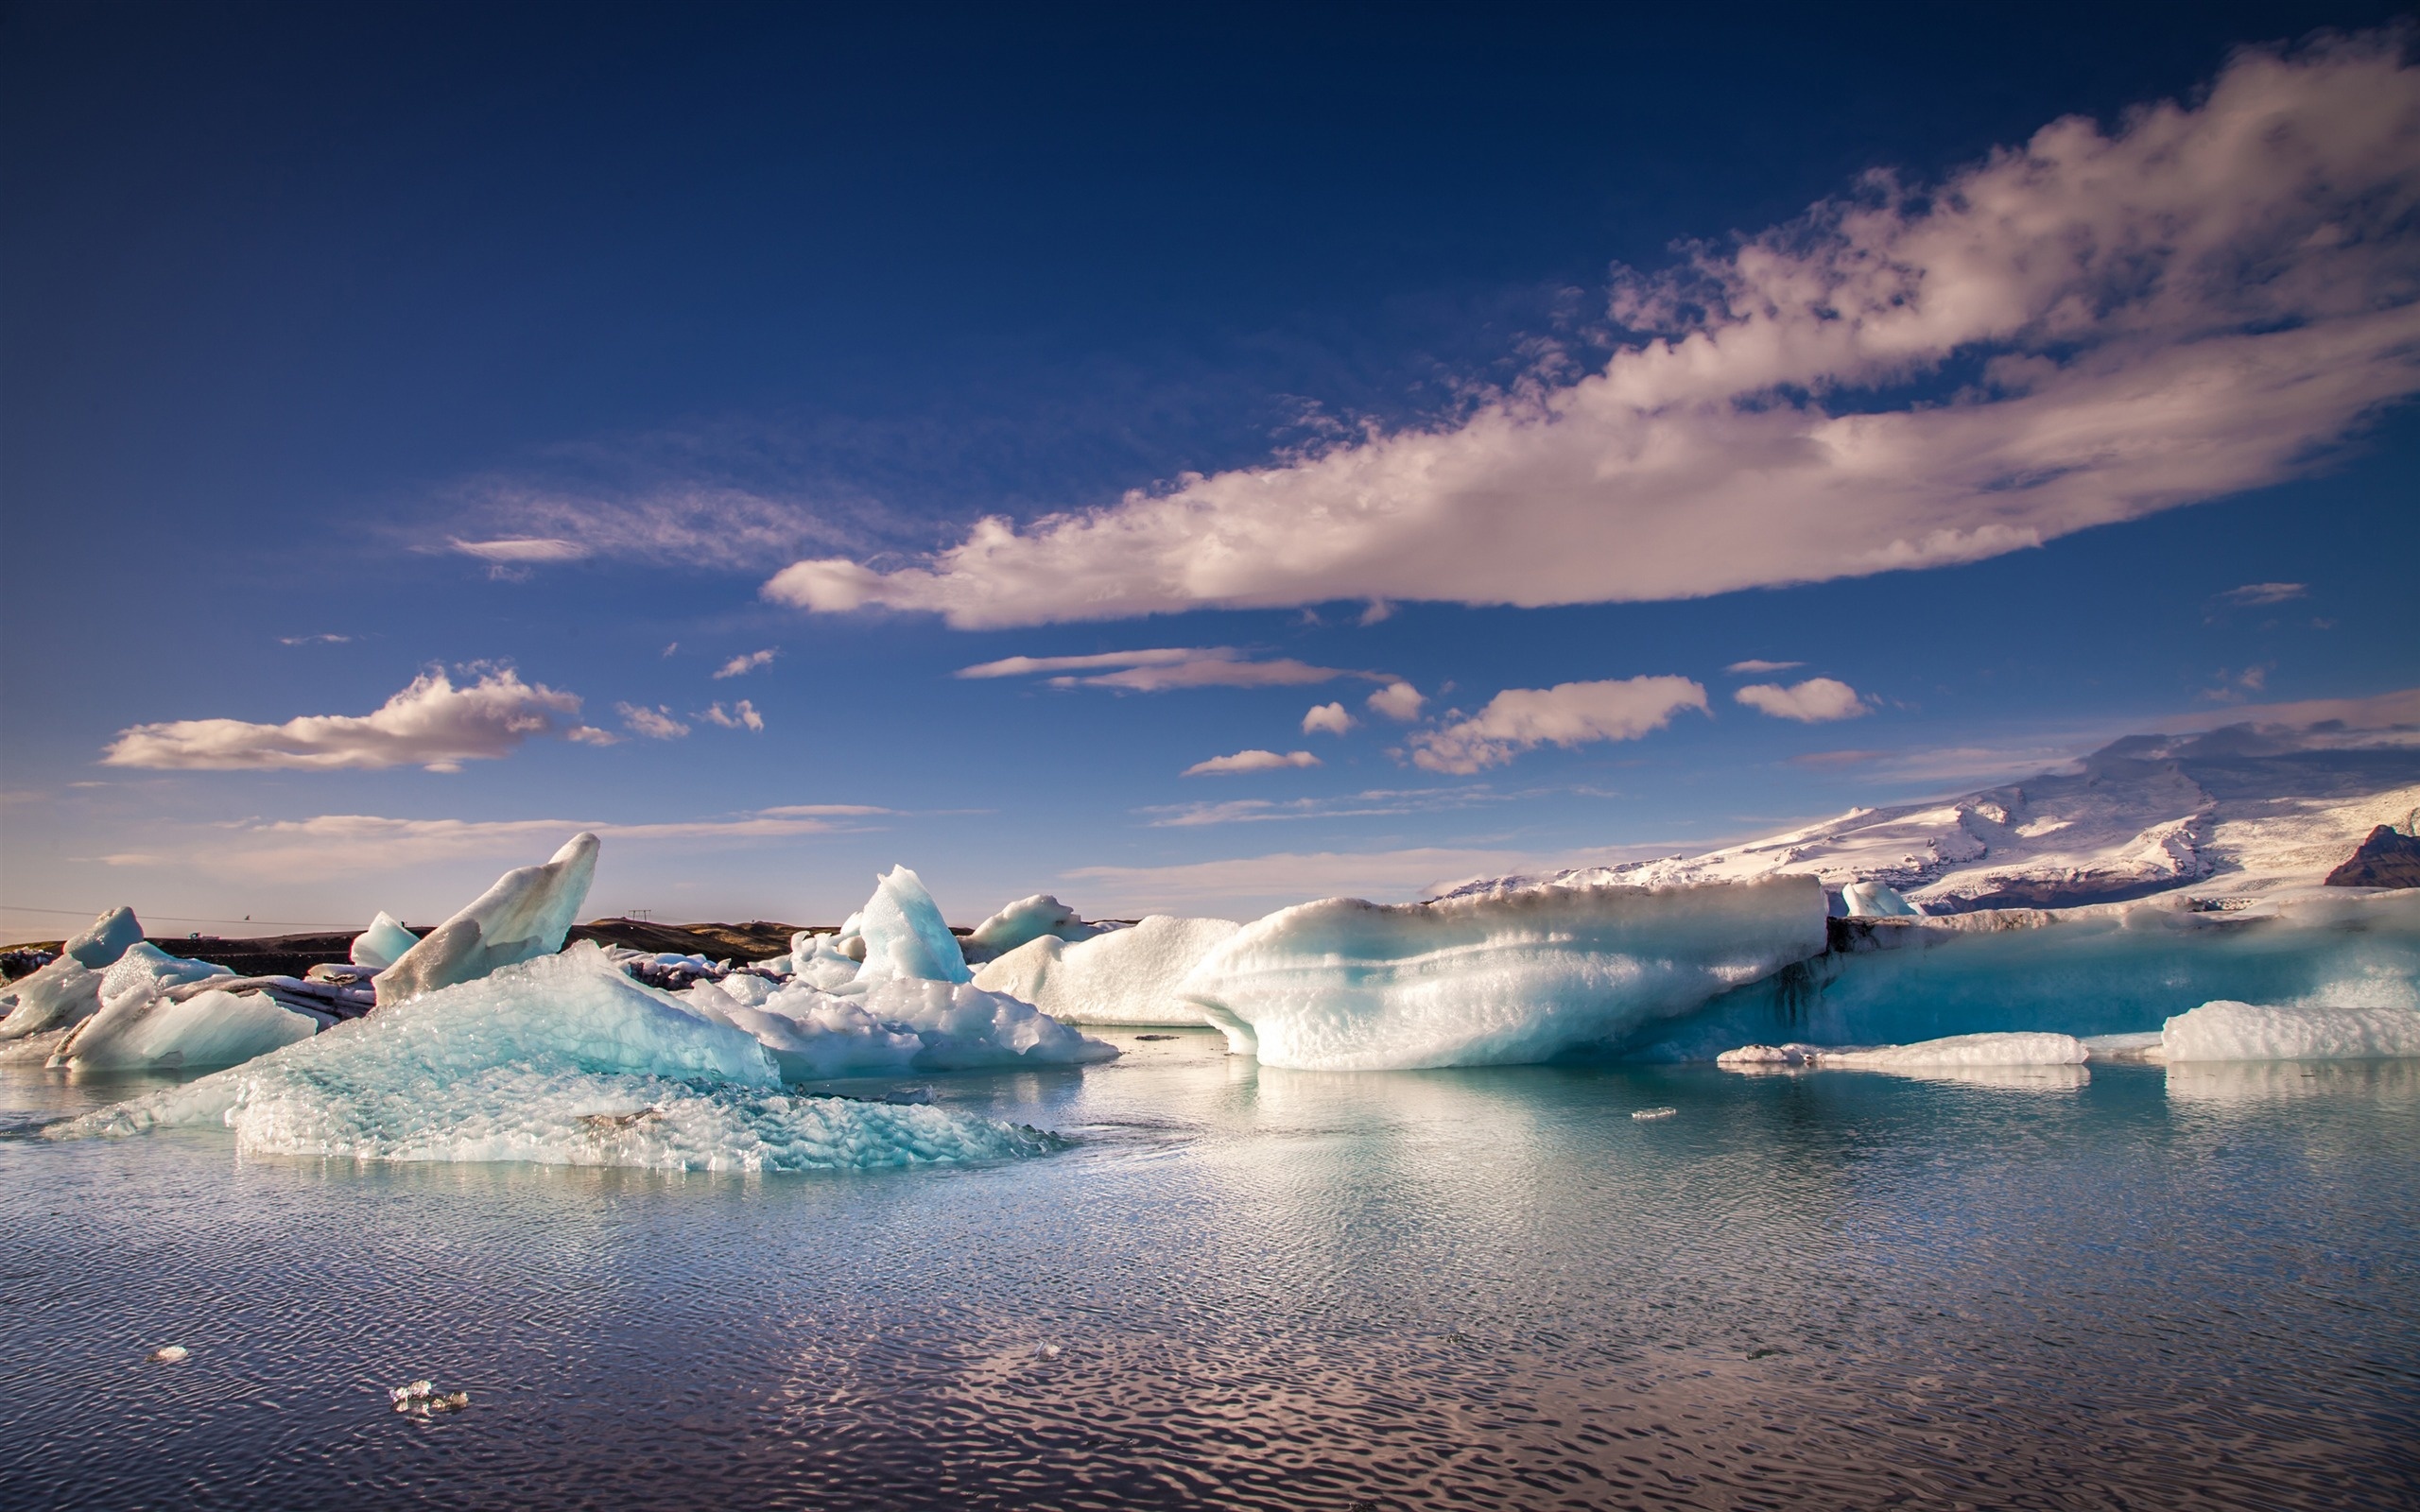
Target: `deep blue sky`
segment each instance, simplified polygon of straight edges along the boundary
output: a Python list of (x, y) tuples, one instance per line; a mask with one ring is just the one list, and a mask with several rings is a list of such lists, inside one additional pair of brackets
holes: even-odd
[[(385, 851), (365, 841), (260, 858), (265, 825), (320, 817), (712, 824), (779, 805), (873, 805), (831, 833), (610, 838), (594, 906), (681, 917), (836, 918), (890, 860), (918, 867), (961, 922), (1034, 889), (1106, 913), (1161, 902), (1234, 913), (1336, 888), (1404, 896), (1438, 877), (1622, 845), (1691, 847), (1992, 776), (2219, 703), (2366, 696), (2420, 681), (2413, 487), (2420, 418), (2391, 408), (2303, 477), (1975, 563), (1677, 601), (1520, 610), (1415, 602), (1365, 627), (1346, 605), (971, 630), (914, 613), (811, 614), (759, 599), (758, 586), (796, 554), (898, 564), (956, 541), (975, 517), (1110, 505), (1128, 490), (1269, 461), (1333, 421), (1443, 424), (1473, 384), (1512, 383), (1550, 341), (1600, 369), (1610, 266), (1668, 267), (1675, 243), (1773, 227), (1878, 167), (1927, 183), (2064, 115), (2192, 94), (2238, 46), (2390, 22), (2404, 7), (2348, 5), (1784, 9), (1243, 7), (885, 8), (11, 6), (0, 21), (0, 485), (9, 567), (0, 618), (6, 928), (15, 936), (121, 900), (165, 919), (351, 923), (380, 905), (425, 921), (554, 840), (467, 831)], [(1713, 707), (1640, 739), (1537, 749), (1474, 776), (1405, 765), (1405, 726), (1305, 735), (1303, 711), (1372, 682), (1125, 695), (948, 675), (985, 660), (1219, 645), (1409, 678), (1442, 709), (1562, 682), (1672, 674), (1703, 683)], [(118, 732), (147, 722), (368, 713), (430, 666), (500, 662), (585, 701), (579, 717), (626, 737), (609, 747), (541, 738), (458, 771), (156, 770), (97, 765)], [(700, 487), (769, 499), (823, 535), (744, 564), (604, 556), (501, 573), (443, 546), (519, 495), (621, 499)], [(1829, 725), (1762, 718), (1729, 698), (1748, 657), (1849, 682), (1875, 712)], [(1153, 825), (1184, 804), (1252, 799), (1391, 811), (1258, 823)], [(1320, 768), (1187, 780), (1186, 765), (1244, 747), (1318, 752)], [(655, 742), (626, 730), (616, 703), (666, 708), (691, 733)], [(762, 732), (701, 725), (696, 712), (746, 696)], [(2238, 608), (2221, 595), (2250, 583), (2300, 584), (2298, 597)], [(725, 658), (776, 646), (769, 666), (714, 681)], [(1085, 875), (1229, 861), (1229, 874)]]

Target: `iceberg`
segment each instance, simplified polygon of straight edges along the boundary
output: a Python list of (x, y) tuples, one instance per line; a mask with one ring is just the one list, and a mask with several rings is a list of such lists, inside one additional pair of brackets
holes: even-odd
[(1916, 917), (1920, 912), (1894, 889), (1885, 884), (1870, 881), (1851, 881), (1842, 885), (1841, 896), (1846, 914), (1852, 917)]
[(510, 870), (479, 897), (404, 952), (373, 980), (380, 1008), (441, 988), (484, 977), (502, 967), (559, 952), (590, 885), (599, 848), (597, 836), (585, 831), (565, 843), (546, 864)]
[(2389, 1005), (2364, 1006), (2310, 1005), (2262, 1005), (2234, 1001), (2214, 1001), (2166, 1021), (2160, 1038), (2160, 1057), (2169, 1065), (2194, 1062), (2327, 1060), (2420, 1057), (2420, 1007)]
[(897, 866), (877, 879), (877, 888), (856, 921), (865, 949), (859, 978), (870, 983), (894, 977), (960, 983), (972, 980), (962, 952), (917, 874), (903, 866)]
[(376, 971), (385, 970), (415, 947), (421, 938), (383, 910), (377, 913), (368, 929), (353, 940), (349, 950), (349, 958), (353, 964)]
[(2176, 900), (2058, 910), (1999, 910), (1942, 917), (1835, 919), (1830, 952), (1716, 1001), (1684, 1020), (1647, 1027), (1618, 1048), (1629, 1057), (1652, 1060), (1706, 1060), (1737, 1045), (1792, 1040), (1829, 1045), (1901, 1044), (1984, 1031), (2029, 1031), (2087, 1038), (2143, 1033), (2206, 1003), (2221, 1000), (2293, 1004), (2403, 1001), (2420, 979), (2420, 891), (2368, 892), (2313, 887), (2237, 908), (2200, 911)]
[(1050, 935), (1033, 938), (981, 967), (974, 976), (975, 987), (1028, 1001), (1055, 1018), (1067, 1022), (1146, 1025), (1203, 1023), (1202, 1008), (1180, 996), (1179, 986), (1196, 966), (1242, 928), (1231, 920), (1154, 915), (1132, 926), (1074, 942)]
[(164, 1126), (225, 1124), (246, 1154), (402, 1161), (499, 1161), (752, 1172), (856, 1170), (1047, 1153), (1062, 1142), (1037, 1131), (923, 1106), (893, 1106), (786, 1093), (774, 1060), (752, 1036), (632, 981), (589, 943), (392, 1005), (243, 1065), (45, 1128), (49, 1138), (134, 1135)]
[(235, 1065), (316, 1034), (326, 1024), (320, 1018), (284, 1006), (264, 991), (236, 992), (212, 987), (190, 995), (129, 997), (106, 1005), (61, 1040), (50, 1063), (78, 1070), (192, 1070)]
[(971, 965), (993, 960), (1035, 940), (1051, 936), (1066, 942), (1085, 941), (1106, 932), (1102, 926), (1088, 923), (1052, 895), (1037, 894), (1010, 903), (977, 926), (962, 943), (964, 957)]
[(1743, 1046), (1716, 1057), (1717, 1064), (1727, 1069), (1795, 1067), (1893, 1071), (1980, 1067), (2081, 1066), (2090, 1058), (2085, 1043), (2067, 1035), (2026, 1032), (1986, 1032), (1949, 1037), (1909, 1044), (1870, 1047), (1828, 1047), (1802, 1044)]
[(0, 1043), (48, 1034), (78, 1024), (99, 1009), (103, 971), (116, 963), (130, 947), (143, 943), (143, 930), (131, 909), (122, 905), (98, 916), (90, 926), (65, 941), (58, 958), (0, 990)]
[(853, 986), (847, 994), (828, 992), (797, 980), (762, 993), (738, 976), (695, 986), (684, 998), (698, 1012), (752, 1035), (773, 1057), (786, 1080), (800, 1081), (912, 1073), (1085, 1065), (1116, 1057), (1116, 1047), (1081, 1034), (1022, 1000), (970, 985), (898, 977)]
[(1588, 883), (1493, 890), (1402, 906), (1336, 899), (1288, 908), (1241, 929), (1191, 971), (1179, 990), (1226, 1032), (1232, 1050), (1257, 1053), (1262, 1065), (1302, 1069), (1375, 1070), (1534, 1062), (1573, 1049), (1611, 1041), (1817, 955), (1826, 947), (1825, 898), (1812, 875), (1783, 875), (1752, 882), (1656, 888)]

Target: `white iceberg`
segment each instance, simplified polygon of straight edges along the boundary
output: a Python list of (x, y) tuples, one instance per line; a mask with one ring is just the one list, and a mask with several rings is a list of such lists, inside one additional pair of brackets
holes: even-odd
[(593, 945), (583, 944), (392, 1005), (240, 1066), (46, 1128), (52, 1138), (137, 1134), (159, 1126), (225, 1123), (247, 1154), (409, 1161), (495, 1161), (739, 1171), (853, 1170), (1045, 1153), (1059, 1143), (1042, 1133), (927, 1107), (882, 1105), (784, 1093), (775, 1061), (748, 1033), (689, 1011), (674, 999), (632, 981)]
[(1196, 967), (1180, 989), (1227, 1033), (1233, 1050), (1256, 1052), (1263, 1065), (1305, 1069), (1398, 1069), (1532, 1062), (1582, 1046), (1608, 1041), (1819, 954), (1826, 947), (1825, 899), (1817, 878), (1787, 875), (1754, 882), (1659, 889), (1589, 884), (1499, 890), (1404, 906), (1335, 899), (1287, 909), (1245, 927)]
[(852, 987), (840, 995), (796, 981), (762, 992), (747, 978), (735, 976), (695, 986), (683, 997), (699, 1013), (751, 1033), (772, 1055), (786, 1079), (798, 1081), (928, 1072), (1085, 1065), (1116, 1057), (1115, 1047), (1080, 1033), (1024, 1001), (968, 984), (893, 977)]
[(478, 898), (409, 948), (373, 979), (380, 1008), (444, 988), (484, 977), (502, 967), (559, 952), (591, 884), (600, 843), (595, 834), (583, 832), (565, 843), (546, 864), (510, 870)]
[(123, 905), (99, 915), (90, 926), (65, 941), (58, 958), (0, 990), (0, 1043), (51, 1034), (80, 1022), (99, 1009), (102, 974), (131, 947), (143, 943), (143, 930), (131, 909)]
[(2211, 1002), (2166, 1021), (2161, 1036), (2161, 1057), (2171, 1066), (2190, 1062), (2326, 1060), (2420, 1057), (2420, 1008), (2401, 1005), (2266, 1005), (2223, 1000)]
[(1037, 894), (1010, 903), (977, 926), (961, 944), (965, 958), (970, 964), (994, 960), (1032, 941), (1050, 936), (1069, 943), (1091, 939), (1106, 932), (1102, 926), (1088, 923), (1052, 895)]
[(971, 978), (962, 952), (917, 874), (901, 865), (877, 879), (877, 888), (855, 921), (865, 947), (859, 979), (870, 983), (896, 977), (966, 984)]
[(2238, 908), (2201, 910), (2179, 900), (2059, 910), (2010, 910), (1941, 917), (1834, 919), (1834, 951), (1714, 1002), (1684, 1021), (1649, 1027), (1620, 1048), (1642, 1060), (1703, 1060), (1745, 1043), (1894, 1044), (1974, 1032), (2028, 1030), (2085, 1038), (2142, 1033), (2215, 999), (2277, 1004), (2391, 1002), (2420, 979), (2420, 890), (2379, 892), (2314, 887)]
[(1871, 881), (1852, 881), (1845, 884), (1841, 891), (1846, 915), (1853, 917), (1916, 917), (1920, 912), (1895, 890), (1883, 883)]
[(1830, 1047), (1802, 1044), (1743, 1046), (1716, 1057), (1717, 1064), (1728, 1068), (1777, 1066), (1889, 1071), (1943, 1068), (2083, 1065), (2090, 1057), (2083, 1042), (2067, 1035), (2026, 1032), (1982, 1032), (1899, 1045)]
[(977, 987), (1027, 1001), (1064, 1022), (1115, 1024), (1197, 1024), (1204, 1022), (1203, 1010), (1179, 994), (1179, 986), (1195, 967), (1242, 928), (1231, 920), (1154, 915), (1135, 925), (1075, 942), (1050, 935), (1031, 939), (978, 969), (973, 981)]
[(420, 937), (409, 931), (399, 921), (382, 910), (376, 914), (369, 928), (350, 943), (349, 957), (352, 963), (373, 971), (384, 971), (420, 943)]
[(194, 1070), (236, 1065), (318, 1033), (326, 1023), (320, 1018), (284, 1006), (265, 992), (206, 988), (189, 995), (129, 997), (106, 1005), (60, 1042), (51, 1063), (79, 1070)]

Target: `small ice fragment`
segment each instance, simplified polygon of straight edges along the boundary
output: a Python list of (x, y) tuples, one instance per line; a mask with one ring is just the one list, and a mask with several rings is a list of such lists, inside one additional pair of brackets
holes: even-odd
[(464, 1391), (457, 1391), (431, 1398), (428, 1409), (433, 1412), (457, 1411), (467, 1407), (470, 1403), (469, 1394)]
[(1656, 1121), (1676, 1116), (1677, 1109), (1671, 1107), (1660, 1107), (1636, 1110), (1630, 1116), (1635, 1121)]
[(1919, 911), (1894, 889), (1880, 882), (1854, 881), (1844, 885), (1841, 896), (1844, 908), (1850, 917), (1914, 917)]
[(1062, 1354), (1062, 1347), (1054, 1343), (1047, 1343), (1037, 1346), (1035, 1353), (1038, 1357), (1048, 1358), (1054, 1358)]
[(182, 1362), (189, 1357), (190, 1350), (183, 1346), (170, 1345), (154, 1349), (147, 1358), (154, 1363), (173, 1364)]
[(408, 1410), (412, 1403), (428, 1400), (435, 1392), (434, 1382), (424, 1378), (390, 1389), (390, 1398), (399, 1410)]

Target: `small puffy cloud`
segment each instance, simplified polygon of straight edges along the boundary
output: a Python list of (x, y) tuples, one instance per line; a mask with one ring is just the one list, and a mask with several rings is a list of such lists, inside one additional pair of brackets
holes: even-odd
[(2228, 604), (2238, 607), (2255, 607), (2279, 604), (2306, 597), (2308, 588), (2303, 583), (2264, 582), (2242, 585), (2222, 593), (2219, 596)]
[(1367, 697), (1366, 704), (1373, 712), (1398, 722), (1409, 722), (1418, 717), (1426, 699), (1413, 685), (1405, 680), (1394, 679)]
[(526, 739), (557, 732), (556, 715), (576, 715), (581, 700), (574, 695), (522, 681), (516, 671), (486, 669), (472, 685), (458, 688), (442, 669), (425, 672), (371, 714), (302, 716), (278, 725), (217, 718), (137, 725), (121, 732), (101, 757), (105, 765), (160, 769), (270, 769), (300, 770), (375, 769), (412, 765), (441, 772), (457, 771), (464, 760), (502, 758)]
[(1302, 729), (1305, 733), (1324, 732), (1341, 736), (1355, 727), (1356, 722), (1340, 700), (1314, 707), (1307, 711), (1302, 721)]
[(653, 709), (618, 702), (616, 708), (623, 717), (626, 728), (637, 734), (649, 739), (667, 740), (684, 737), (690, 732), (690, 727), (670, 715), (668, 708), (659, 706)]
[(1850, 685), (1831, 678), (1816, 678), (1785, 687), (1779, 684), (1754, 684), (1737, 689), (1733, 696), (1737, 702), (1774, 717), (1807, 723), (1828, 722), (1858, 717), (1871, 712), (1867, 704)]
[(449, 538), (449, 545), (455, 552), (500, 566), (524, 566), (562, 562), (583, 558), (591, 553), (577, 541), (555, 538), (508, 538), (475, 541)]
[(1204, 687), (1252, 687), (1302, 685), (1369, 674), (1311, 665), (1293, 659), (1253, 660), (1238, 648), (1218, 646), (1158, 648), (1073, 656), (1041, 657), (1017, 656), (962, 668), (954, 675), (961, 679), (991, 679), (1051, 674), (1050, 685), (1063, 688), (1087, 686), (1132, 692), (1154, 692)]
[(695, 717), (722, 729), (745, 729), (760, 733), (765, 728), (764, 720), (749, 699), (739, 699), (728, 713), (718, 700)]
[(1588, 743), (1634, 739), (1667, 725), (1683, 709), (1707, 710), (1704, 688), (1690, 679), (1668, 676), (1642, 676), (1630, 679), (1560, 684), (1547, 689), (1513, 689), (1501, 692), (1474, 716), (1411, 737), (1413, 764), (1429, 770), (1464, 775), (1509, 761), (1522, 752), (1548, 742), (1566, 748)]
[(733, 657), (712, 675), (714, 680), (719, 680), (739, 677), (768, 665), (773, 662), (779, 653), (778, 648), (768, 648)]
[(1185, 777), (1237, 774), (1288, 768), (1317, 767), (1323, 764), (1308, 751), (1299, 750), (1284, 754), (1263, 749), (1247, 749), (1235, 753), (1206, 760), (1185, 769), (1182, 775)]
[(566, 739), (576, 743), (602, 747), (620, 744), (620, 737), (599, 728), (583, 724), (574, 727), (566, 731)]
[[(2247, 48), (2187, 103), (2153, 102), (2102, 123), (2069, 115), (1928, 183), (1873, 173), (1784, 225), (1692, 249), (1663, 271), (1617, 274), (1609, 310), (1617, 344), (1601, 365), (1574, 378), (1544, 369), (1441, 419), (1345, 436), (1298, 453), (1023, 521), (989, 516), (942, 550), (890, 567), (822, 553), (770, 576), (764, 596), (819, 613), (874, 608), (935, 613), (964, 628), (1119, 619), (1204, 608), (1281, 608), (1344, 600), (1524, 606), (1655, 601), (1970, 562), (2308, 473), (2343, 438), (2420, 387), (2411, 215), (2420, 186), (2411, 133), (2420, 90), (2406, 34), (2389, 30), (2285, 52)], [(1947, 403), (1898, 397), (1954, 387)]]
[(1795, 661), (1771, 661), (1759, 659), (1750, 659), (1726, 665), (1724, 670), (1727, 674), (1754, 676), (1766, 675), (1793, 669), (1803, 666), (1803, 662)]

